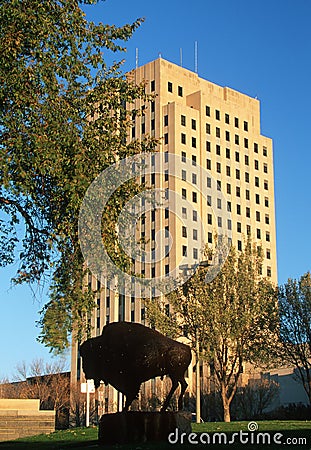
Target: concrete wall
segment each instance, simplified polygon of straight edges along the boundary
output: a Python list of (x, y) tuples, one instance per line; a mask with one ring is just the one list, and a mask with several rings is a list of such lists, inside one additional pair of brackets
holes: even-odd
[(47, 411), (39, 410), (40, 403), (40, 399), (0, 399), (0, 441), (5, 441), (40, 434), (46, 434), (55, 431), (55, 411)]

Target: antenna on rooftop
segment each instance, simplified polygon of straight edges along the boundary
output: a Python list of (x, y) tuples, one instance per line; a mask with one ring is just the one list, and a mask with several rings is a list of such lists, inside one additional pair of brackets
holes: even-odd
[(199, 42), (195, 41), (195, 72), (197, 75), (198, 71), (198, 43)]
[(136, 61), (136, 70), (138, 67), (138, 63), (139, 59), (138, 48), (136, 48), (136, 59), (135, 57)]
[(182, 67), (183, 66), (183, 62), (182, 58), (183, 56), (182, 52), (182, 48), (180, 48), (180, 66)]

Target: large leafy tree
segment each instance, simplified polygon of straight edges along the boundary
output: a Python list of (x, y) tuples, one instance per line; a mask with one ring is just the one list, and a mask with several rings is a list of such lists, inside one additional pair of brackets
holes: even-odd
[(219, 388), (222, 400), (224, 421), (230, 421), (230, 405), (237, 391), (241, 375), (247, 361), (258, 365), (267, 359), (266, 349), (276, 337), (277, 327), (277, 301), (275, 289), (270, 282), (260, 277), (260, 270), (262, 263), (262, 258), (256, 247), (248, 239), (243, 252), (237, 252), (232, 246), (221, 272), (209, 283), (205, 282), (207, 268), (199, 268), (194, 275), (183, 285), (171, 293), (168, 298), (172, 306), (172, 314), (168, 317), (163, 318), (161, 303), (150, 302), (148, 311), (152, 320), (161, 326), (175, 330), (180, 326), (191, 342), (197, 358), (203, 358), (210, 366), (216, 384)]
[(289, 279), (284, 285), (279, 287), (279, 304), (280, 326), (280, 343), (278, 347), (273, 348), (278, 351), (278, 355), (286, 365), (295, 366), (295, 373), (297, 380), (301, 383), (305, 390), (311, 405), (311, 274), (308, 272), (299, 278), (299, 280), (293, 279)]
[[(132, 118), (138, 111), (127, 112), (125, 105), (134, 103), (135, 99), (150, 100), (144, 93), (144, 87), (131, 84), (120, 72), (120, 61), (109, 66), (105, 63), (107, 53), (123, 51), (124, 42), (128, 40), (141, 21), (119, 27), (89, 22), (80, 5), (84, 3), (95, 4), (96, 0), (77, 1), (71, 0), (3, 0), (0, 4), (0, 233), (0, 265), (9, 264), (18, 256), (20, 264), (15, 278), (16, 282), (38, 282), (47, 276), (51, 283), (50, 300), (43, 310), (41, 324), (41, 342), (57, 350), (63, 350), (68, 344), (68, 337), (74, 322), (77, 330), (81, 330), (84, 315), (93, 308), (93, 294), (82, 288), (84, 276), (83, 261), (78, 240), (78, 216), (81, 203), (87, 187), (102, 170), (123, 157), (154, 148), (153, 140), (128, 142), (127, 135)], [(134, 182), (119, 190), (117, 197), (103, 213), (104, 239), (119, 264), (126, 264), (115, 245), (114, 222), (124, 202), (136, 189)]]

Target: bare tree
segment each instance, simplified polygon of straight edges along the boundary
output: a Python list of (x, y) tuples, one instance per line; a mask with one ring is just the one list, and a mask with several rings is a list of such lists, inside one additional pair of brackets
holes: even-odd
[(307, 394), (310, 405), (311, 403), (311, 274), (307, 271), (299, 280), (289, 279), (287, 283), (279, 287), (279, 296), (280, 334), (280, 343), (277, 349), (277, 354), (282, 360), (284, 364), (290, 365), (296, 367), (295, 374), (296, 378), (303, 386)]

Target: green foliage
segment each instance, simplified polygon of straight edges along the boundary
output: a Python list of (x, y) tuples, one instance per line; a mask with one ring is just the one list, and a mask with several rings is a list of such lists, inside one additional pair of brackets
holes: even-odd
[(302, 384), (308, 396), (311, 405), (311, 274), (307, 271), (299, 280), (289, 279), (287, 283), (279, 287), (279, 295), (280, 335), (280, 345), (273, 349), (285, 364), (296, 367), (296, 374), (298, 379)]
[[(104, 57), (108, 52), (124, 51), (122, 43), (126, 42), (142, 20), (119, 27), (88, 22), (81, 8), (81, 3), (97, 3), (93, 1), (78, 2), (73, 0), (9, 0), (0, 2), (0, 206), (2, 213), (0, 224), (1, 265), (12, 263), (18, 241), (23, 246), (19, 254), (20, 265), (15, 278), (16, 282), (37, 282), (47, 275), (51, 278), (51, 301), (43, 308), (41, 342), (59, 351), (68, 346), (68, 336), (74, 324), (81, 333), (84, 314), (93, 307), (93, 299), (89, 292), (81, 292), (85, 275), (78, 239), (78, 214), (86, 189), (99, 173), (118, 160), (141, 151), (154, 149), (156, 143), (151, 139), (127, 143), (128, 130), (131, 125), (132, 113), (126, 111), (125, 104), (133, 104), (135, 99), (150, 100), (144, 93), (144, 86), (136, 86), (125, 79), (120, 70), (120, 63), (114, 63), (110, 68), (106, 65)], [(133, 183), (117, 193), (103, 214), (105, 242), (115, 261), (123, 266), (127, 263), (114, 244), (115, 239), (114, 224), (122, 205), (139, 188)]]
[[(277, 329), (277, 301), (275, 288), (270, 283), (259, 275), (262, 262), (262, 258), (255, 245), (249, 239), (245, 244), (244, 252), (237, 252), (232, 246), (221, 272), (209, 283), (205, 282), (206, 270), (201, 268), (184, 284), (168, 296), (175, 314), (171, 317), (187, 334), (195, 351), (197, 339), (199, 340), (200, 356), (210, 365), (215, 376), (215, 380), (221, 389), (223, 402), (229, 407), (236, 391), (243, 366), (246, 362), (261, 363), (267, 358), (266, 348), (271, 342), (275, 341)], [(154, 322), (161, 325), (158, 307), (158, 313), (152, 318)]]

